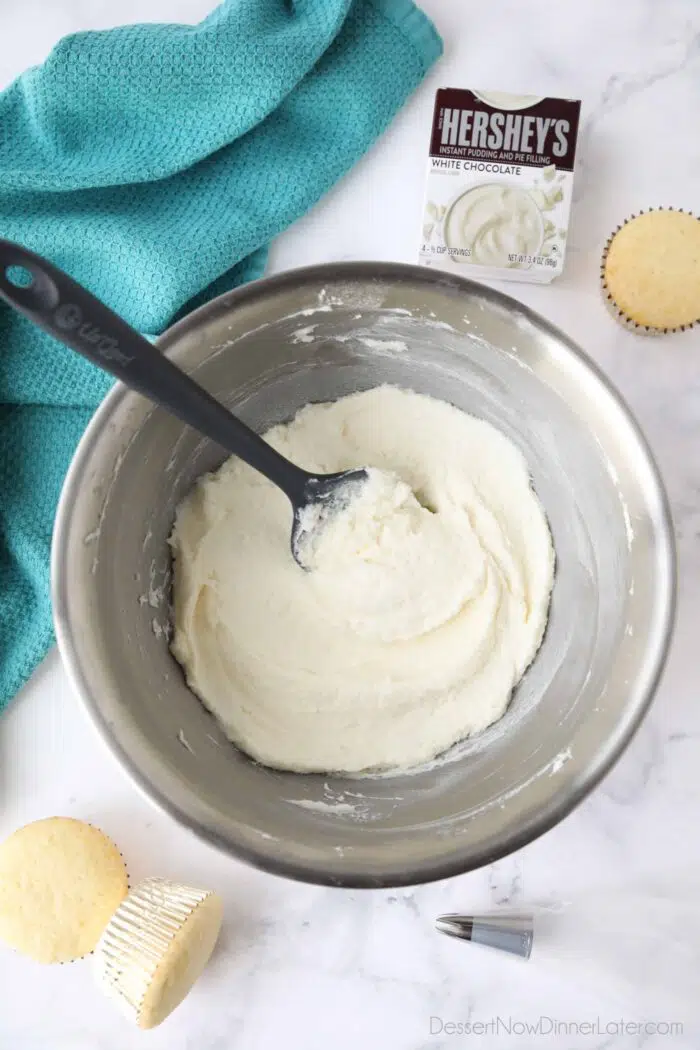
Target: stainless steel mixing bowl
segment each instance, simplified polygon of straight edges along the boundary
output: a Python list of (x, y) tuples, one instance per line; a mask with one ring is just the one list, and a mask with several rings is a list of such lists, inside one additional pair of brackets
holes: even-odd
[(501, 722), (426, 768), (407, 774), (362, 778), (278, 773), (255, 763), (225, 740), (213, 719), (189, 690), (168, 648), (168, 537), (177, 504), (197, 476), (222, 460), (220, 450), (119, 384), (106, 398), (81, 442), (66, 482), (57, 518), (52, 565), (56, 630), (66, 667), (91, 716), (118, 760), (147, 795), (184, 825), (214, 844), (273, 872), (318, 883), (368, 887), (417, 883), (472, 869), (520, 847), (561, 820), (607, 771), (628, 743), (651, 701), (669, 644), (674, 604), (674, 551), (667, 499), (647, 446), (625, 407), (595, 367), (567, 337), (514, 300), (461, 278), (392, 263), (330, 265), (284, 274), (221, 297), (174, 326), (160, 339), (161, 348), (259, 430), (291, 417), (300, 406), (388, 382), (446, 400), (497, 425), (523, 450), (550, 521), (558, 560), (546, 640)]

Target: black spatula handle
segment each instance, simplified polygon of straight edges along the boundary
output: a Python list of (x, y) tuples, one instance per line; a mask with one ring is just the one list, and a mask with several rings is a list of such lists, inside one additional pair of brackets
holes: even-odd
[(51, 335), (95, 364), (245, 461), (285, 491), (295, 506), (301, 504), (309, 475), (276, 452), (264, 440), (232, 414), (125, 321), (64, 272), (42, 257), (13, 242), (0, 239), (0, 296), (9, 304)]

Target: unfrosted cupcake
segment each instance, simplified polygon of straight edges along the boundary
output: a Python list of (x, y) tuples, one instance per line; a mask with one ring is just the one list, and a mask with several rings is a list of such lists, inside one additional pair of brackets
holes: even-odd
[(17, 951), (43, 963), (59, 963), (72, 961), (92, 952), (110, 918), (128, 892), (128, 877), (124, 862), (116, 846), (103, 832), (87, 823), (68, 817), (53, 817), (33, 822), (19, 829), (0, 846), (0, 938)]
[(670, 208), (658, 208), (631, 216), (609, 238), (604, 251), (601, 268), (601, 282), (608, 307), (620, 323), (642, 334), (658, 334), (685, 330), (700, 321), (700, 219), (683, 211)]

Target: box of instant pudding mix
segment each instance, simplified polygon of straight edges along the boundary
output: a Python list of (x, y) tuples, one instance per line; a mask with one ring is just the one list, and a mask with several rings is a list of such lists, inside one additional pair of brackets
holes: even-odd
[(419, 258), (420, 263), (468, 276), (548, 283), (560, 274), (564, 266), (572, 193), (581, 101), (460, 89), (446, 88), (437, 91), (430, 140), (427, 183)]

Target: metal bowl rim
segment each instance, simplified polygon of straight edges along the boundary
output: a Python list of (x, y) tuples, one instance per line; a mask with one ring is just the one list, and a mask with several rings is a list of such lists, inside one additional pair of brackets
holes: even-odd
[(401, 263), (359, 261), (322, 264), (294, 269), (249, 283), (212, 299), (169, 327), (155, 342), (166, 354), (182, 337), (198, 329), (204, 323), (259, 297), (261, 292), (281, 290), (319, 281), (365, 281), (422, 283), (475, 294), (528, 321), (564, 346), (597, 380), (612, 399), (643, 451), (663, 517), (658, 537), (663, 546), (661, 568), (667, 585), (661, 617), (663, 625), (637, 709), (613, 747), (601, 750), (599, 761), (570, 793), (545, 809), (513, 835), (505, 835), (481, 848), (470, 845), (449, 860), (437, 863), (423, 862), (411, 870), (380, 877), (336, 869), (324, 871), (309, 865), (272, 857), (235, 842), (197, 821), (181, 806), (161, 794), (118, 743), (90, 691), (89, 679), (80, 660), (67, 610), (68, 577), (64, 569), (70, 538), (72, 510), (85, 462), (116, 408), (128, 396), (137, 396), (118, 381), (97, 408), (78, 445), (65, 478), (56, 515), (51, 550), (51, 595), (57, 643), (68, 677), (99, 736), (142, 795), (201, 840), (260, 869), (301, 882), (354, 889), (398, 887), (429, 883), (475, 870), (515, 852), (548, 831), (569, 815), (611, 770), (632, 739), (650, 707), (669, 655), (677, 608), (677, 558), (671, 512), (662, 476), (643, 431), (615, 386), (592, 359), (577, 343), (551, 322), (512, 297), (467, 278)]

